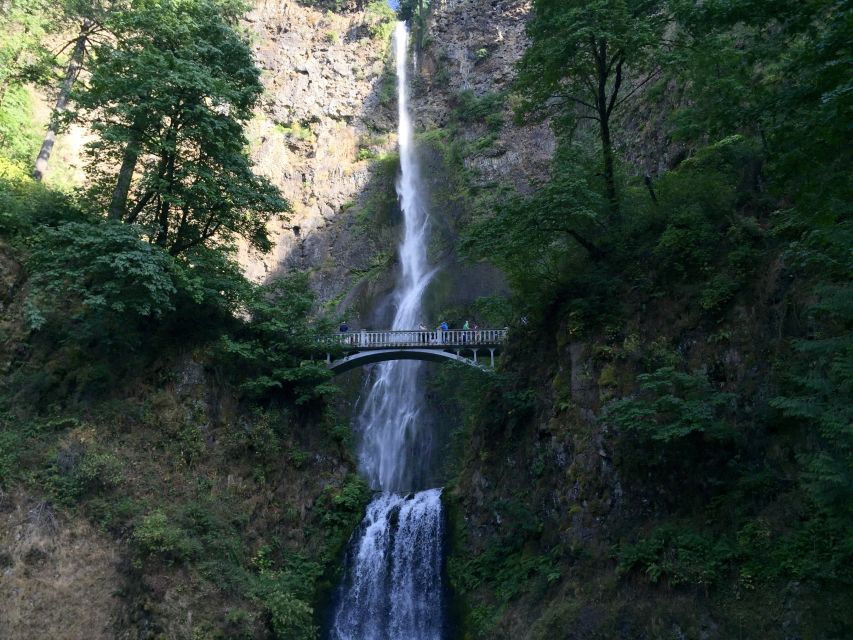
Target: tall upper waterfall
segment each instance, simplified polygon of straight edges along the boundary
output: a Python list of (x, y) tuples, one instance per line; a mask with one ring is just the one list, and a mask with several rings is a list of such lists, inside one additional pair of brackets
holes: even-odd
[[(409, 361), (391, 361), (374, 366), (368, 392), (356, 425), (361, 437), (359, 453), (360, 470), (378, 493), (367, 509), (367, 513), (349, 549), (330, 632), (330, 640), (439, 640), (443, 637), (442, 584), (443, 541), (440, 489), (421, 490), (429, 472), (431, 438), (421, 418), (424, 397), (419, 379), (421, 363)], [(404, 219), (404, 233), (399, 252), (401, 274), (392, 296), (395, 307), (393, 329), (415, 329), (422, 320), (422, 295), (434, 272), (427, 261), (428, 219), (413, 141), (413, 128), (408, 106), (407, 69), (408, 33), (404, 22), (397, 24), (394, 36), (398, 90), (400, 172), (397, 183), (397, 192)]]
[[(373, 488), (389, 491), (411, 491), (427, 471), (422, 467), (429, 462), (430, 434), (418, 428), (423, 398), (418, 381), (420, 367), (418, 363), (397, 361), (380, 364), (374, 370), (375, 377), (372, 388), (367, 395), (357, 427), (361, 434), (360, 467)], [(398, 140), (401, 167), (397, 182), (397, 192), (404, 219), (404, 236), (399, 250), (401, 275), (393, 294), (393, 302), (396, 309), (392, 325), (395, 330), (415, 329), (422, 320), (421, 300), (425, 288), (432, 276), (427, 259), (428, 219), (423, 200), (419, 168), (413, 145), (413, 127), (408, 107), (407, 68), (407, 32), (405, 23), (397, 23), (394, 37), (398, 86)]]

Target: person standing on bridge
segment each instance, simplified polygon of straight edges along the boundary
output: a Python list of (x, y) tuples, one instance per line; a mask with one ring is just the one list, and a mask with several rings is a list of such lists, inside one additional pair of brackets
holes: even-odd
[(341, 335), (341, 342), (345, 344), (349, 344), (350, 342), (349, 337), (346, 335), (349, 330), (348, 322), (345, 320), (339, 325), (339, 331)]
[[(470, 332), (470, 325), (469, 320), (466, 320), (463, 325), (462, 331), (466, 332)], [(467, 343), (468, 339), (468, 335), (467, 333), (463, 333), (462, 340), (463, 343)]]
[(440, 342), (443, 343), (446, 341), (446, 337), (443, 333), (449, 331), (449, 327), (446, 321), (442, 321), (439, 326), (439, 330)]
[(420, 331), (419, 338), (419, 344), (428, 344), (428, 330), (426, 326), (421, 322), (418, 327), (419, 333)]

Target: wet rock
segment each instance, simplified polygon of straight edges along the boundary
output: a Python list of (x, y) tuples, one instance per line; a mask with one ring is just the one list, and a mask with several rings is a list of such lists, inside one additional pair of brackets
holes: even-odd
[(10, 551), (4, 547), (0, 547), (0, 571), (10, 568), (14, 565), (14, 559)]

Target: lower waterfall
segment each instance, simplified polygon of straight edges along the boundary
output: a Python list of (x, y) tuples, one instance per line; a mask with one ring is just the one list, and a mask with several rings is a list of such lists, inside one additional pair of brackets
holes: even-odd
[(443, 630), (441, 569), (443, 557), (442, 548), (443, 530), (439, 489), (433, 489), (406, 496), (389, 493), (379, 494), (369, 506), (360, 530), (357, 544), (349, 550), (340, 599), (333, 624), (332, 637), (341, 640), (441, 640)]

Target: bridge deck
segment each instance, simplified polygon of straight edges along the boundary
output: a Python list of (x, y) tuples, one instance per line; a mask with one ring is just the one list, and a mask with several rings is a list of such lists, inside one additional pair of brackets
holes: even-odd
[(395, 348), (410, 348), (444, 350), (450, 349), (495, 348), (505, 343), (507, 336), (507, 329), (476, 329), (478, 330), (420, 331), (414, 330), (392, 331), (363, 331), (345, 332), (323, 337), (328, 344), (339, 345), (345, 348), (362, 351)]

